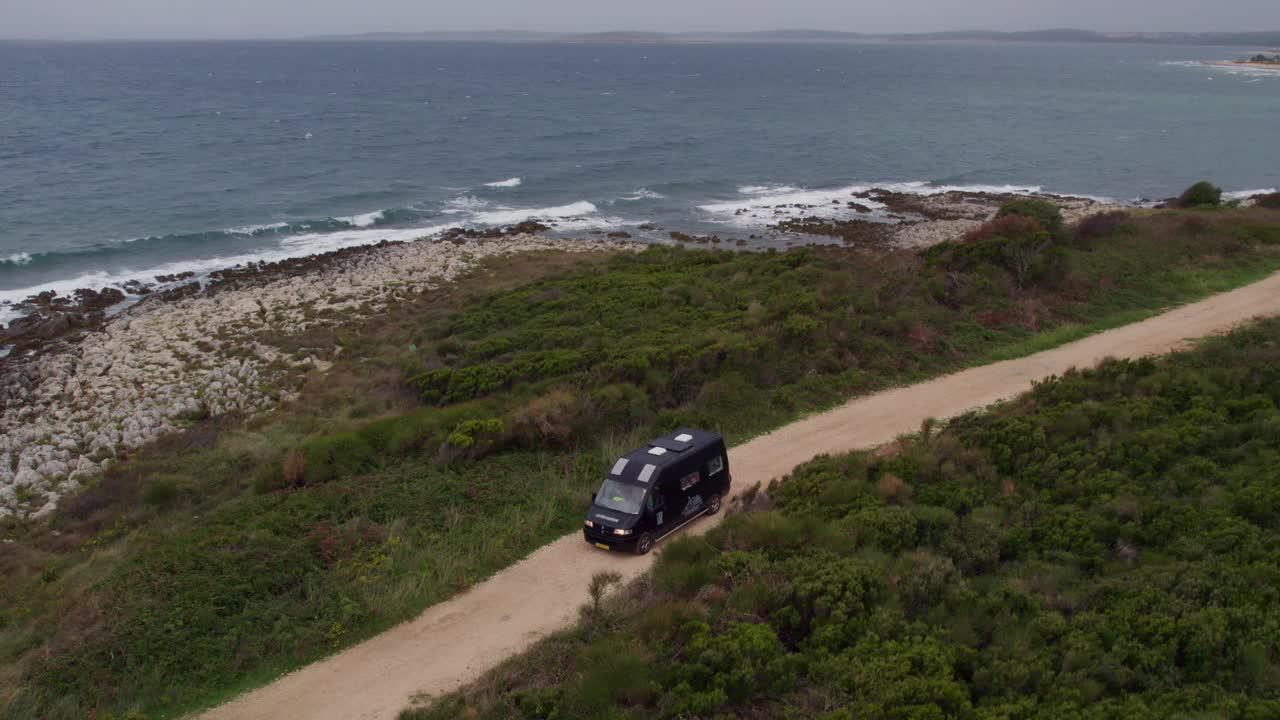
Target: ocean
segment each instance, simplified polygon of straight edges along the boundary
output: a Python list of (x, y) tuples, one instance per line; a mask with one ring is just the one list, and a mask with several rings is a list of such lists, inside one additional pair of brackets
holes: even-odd
[(735, 237), (758, 233), (777, 219), (873, 185), (926, 193), (943, 187), (1034, 190), (1129, 200), (1166, 197), (1205, 177), (1235, 192), (1280, 187), (1276, 134), (1280, 105), (1280, 73), (1204, 67), (1194, 61), (1236, 58), (1249, 49), (1067, 44), (619, 45), (333, 42), (0, 44), (0, 302), (9, 303), (49, 288), (63, 293), (186, 270), (197, 272), (375, 242), (418, 238), (454, 226), (485, 227), (543, 218), (565, 235), (620, 230), (656, 238), (673, 229)]

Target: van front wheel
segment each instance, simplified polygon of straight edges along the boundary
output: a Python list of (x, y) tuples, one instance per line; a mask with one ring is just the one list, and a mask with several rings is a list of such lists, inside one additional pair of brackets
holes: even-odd
[(708, 501), (708, 506), (707, 515), (715, 515), (720, 511), (722, 503), (722, 499), (720, 494), (714, 494)]
[(637, 540), (635, 548), (635, 553), (638, 555), (645, 555), (649, 553), (653, 545), (653, 540), (650, 533), (643, 533)]

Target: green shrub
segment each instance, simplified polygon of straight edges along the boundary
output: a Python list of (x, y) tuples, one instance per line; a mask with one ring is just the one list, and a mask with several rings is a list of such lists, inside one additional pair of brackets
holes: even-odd
[(880, 506), (860, 509), (845, 520), (861, 540), (889, 552), (898, 552), (916, 547), (918, 525), (916, 515), (910, 509), (894, 506)]
[(716, 581), (720, 575), (715, 559), (717, 552), (703, 537), (682, 536), (674, 539), (661, 552), (653, 570), (655, 586), (665, 592), (682, 597), (691, 596), (703, 587)]
[(1030, 218), (1036, 221), (1042, 229), (1048, 232), (1053, 238), (1061, 237), (1064, 232), (1064, 221), (1060, 208), (1055, 204), (1047, 200), (1032, 198), (1019, 198), (1004, 203), (997, 212), (996, 219), (1014, 216)]
[(653, 419), (653, 412), (650, 398), (642, 389), (630, 384), (611, 384), (592, 391), (588, 403), (588, 414), (599, 427), (607, 427), (623, 432), (645, 424)]
[(503, 421), (497, 418), (465, 420), (453, 428), (440, 448), (439, 459), (444, 462), (450, 462), (461, 459), (476, 460), (494, 451), (500, 444), (505, 427)]
[(299, 449), (304, 458), (303, 484), (309, 486), (323, 484), (340, 478), (352, 476), (371, 469), (375, 461), (375, 455), (372, 447), (356, 432), (343, 432), (311, 439), (305, 442)]
[(921, 612), (939, 603), (952, 588), (959, 578), (955, 565), (949, 558), (936, 555), (930, 552), (922, 550), (914, 552), (910, 557), (908, 567), (899, 583), (897, 590), (905, 606), (915, 612)]
[(686, 660), (680, 664), (678, 675), (679, 679), (672, 692), (674, 698), (673, 717), (688, 714), (708, 716), (725, 707), (741, 703), (750, 698), (764, 696), (787, 689), (797, 681), (799, 667), (788, 655), (771, 627), (762, 624), (732, 623), (722, 634), (712, 634), (706, 624), (694, 623), (685, 650)]
[(180, 493), (180, 485), (176, 478), (162, 476), (154, 479), (144, 488), (142, 495), (143, 502), (150, 506), (163, 507), (172, 504), (178, 497)]
[(529, 447), (551, 446), (563, 447), (569, 445), (579, 431), (584, 419), (583, 401), (573, 390), (558, 388), (539, 396), (522, 407), (511, 412), (509, 427), (517, 442)]
[(1222, 189), (1206, 181), (1196, 183), (1185, 190), (1174, 203), (1175, 207), (1188, 208), (1212, 206), (1220, 206), (1223, 193)]

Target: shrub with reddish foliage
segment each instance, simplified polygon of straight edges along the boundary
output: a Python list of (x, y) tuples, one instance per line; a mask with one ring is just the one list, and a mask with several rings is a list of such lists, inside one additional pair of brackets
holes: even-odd
[(1087, 244), (1094, 240), (1114, 236), (1129, 222), (1130, 216), (1128, 212), (1118, 210), (1094, 214), (1082, 219), (1073, 229), (1073, 239), (1080, 244)]
[(348, 523), (340, 526), (328, 521), (322, 521), (314, 526), (308, 534), (318, 556), (326, 567), (331, 567), (343, 559), (354, 555), (363, 548), (379, 544), (386, 540), (386, 530), (380, 525), (364, 522)]
[(970, 244), (975, 244), (989, 240), (996, 237), (1009, 239), (1030, 238), (1046, 231), (1037, 220), (1031, 217), (1023, 215), (1007, 215), (994, 219), (971, 231), (965, 235), (963, 241)]
[(1254, 199), (1257, 206), (1272, 209), (1280, 209), (1280, 192), (1275, 192), (1255, 197)]

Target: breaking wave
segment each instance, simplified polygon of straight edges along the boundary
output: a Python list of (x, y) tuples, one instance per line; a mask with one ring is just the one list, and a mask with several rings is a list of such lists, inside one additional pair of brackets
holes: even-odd
[(520, 186), (522, 183), (522, 179), (518, 177), (514, 177), (506, 180), (485, 183), (485, 187), (496, 188), (511, 188)]

